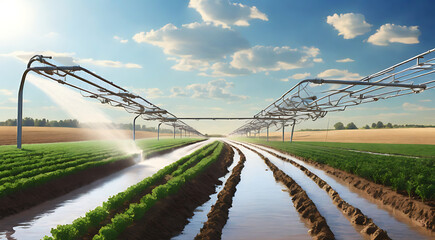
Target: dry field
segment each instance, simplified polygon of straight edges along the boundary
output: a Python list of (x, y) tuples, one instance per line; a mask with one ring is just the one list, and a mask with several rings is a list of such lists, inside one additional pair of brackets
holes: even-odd
[[(106, 134), (108, 130), (100, 129), (75, 128), (53, 127), (23, 127), (23, 144), (36, 143), (66, 142), (73, 141), (96, 140), (108, 139)], [(16, 127), (2, 126), (0, 128), (0, 145), (11, 145), (16, 144)], [(136, 139), (145, 138), (157, 138), (157, 133), (153, 132), (136, 131)], [(120, 136), (123, 138), (132, 138), (132, 131), (126, 130), (111, 130), (114, 132), (113, 136)], [(161, 134), (162, 137), (173, 135), (169, 134)]]
[[(435, 128), (402, 128), (398, 129), (366, 129), (344, 130), (316, 131), (308, 131), (294, 132), (294, 141), (300, 141), (342, 142), (357, 143), (381, 143), (404, 144), (435, 144)], [(274, 132), (269, 134), (273, 140), (282, 140), (282, 132)], [(290, 136), (290, 132), (285, 132), (285, 140), (289, 142)], [(265, 132), (260, 135), (265, 136)]]

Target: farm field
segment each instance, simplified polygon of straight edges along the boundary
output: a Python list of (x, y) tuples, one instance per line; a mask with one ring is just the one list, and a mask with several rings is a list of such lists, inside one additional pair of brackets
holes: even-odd
[[(15, 146), (0, 146), (0, 200), (7, 203), (9, 196), (15, 193), (33, 189), (34, 188), (64, 177), (75, 176), (72, 174), (79, 174), (84, 171), (88, 171), (91, 174), (98, 174), (102, 167), (108, 166), (114, 170), (118, 170), (134, 163), (134, 159), (150, 156), (199, 141), (199, 139), (186, 139), (164, 139), (160, 141), (154, 140), (137, 140), (138, 149), (134, 152), (128, 153), (118, 147), (126, 142), (124, 141), (93, 141), (68, 143), (34, 144), (24, 145), (22, 150), (16, 149)], [(5, 216), (17, 201), (1, 206), (1, 216)], [(91, 169), (96, 169), (93, 173)]]
[[(297, 141), (320, 142), (336, 142), (359, 143), (380, 143), (403, 144), (435, 144), (435, 128), (399, 128), (395, 129), (364, 129), (342, 130), (318, 131), (294, 131), (294, 140)], [(277, 141), (282, 140), (282, 132), (271, 132), (269, 136), (273, 140)], [(290, 132), (285, 132), (285, 141), (290, 141)], [(261, 137), (266, 137), (266, 133), (261, 133)]]
[[(23, 144), (41, 143), (64, 142), (98, 140), (109, 140), (107, 134), (108, 129), (71, 128), (61, 127), (23, 127)], [(12, 145), (16, 144), (16, 134), (17, 130), (16, 127), (10, 126), (0, 126), (0, 145)], [(119, 137), (123, 137), (131, 139), (132, 131), (128, 130), (116, 130), (112, 129), (113, 135), (119, 139)], [(136, 139), (147, 138), (157, 138), (157, 133), (155, 132), (136, 131)], [(161, 137), (173, 136), (169, 134), (161, 133)]]

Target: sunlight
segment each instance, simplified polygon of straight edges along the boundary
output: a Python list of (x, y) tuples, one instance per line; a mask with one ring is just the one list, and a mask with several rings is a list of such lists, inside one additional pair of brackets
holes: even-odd
[(10, 39), (14, 37), (18, 36), (25, 32), (28, 28), (27, 24), (32, 16), (31, 12), (29, 8), (26, 3), (21, 1), (7, 0), (0, 0), (0, 39)]

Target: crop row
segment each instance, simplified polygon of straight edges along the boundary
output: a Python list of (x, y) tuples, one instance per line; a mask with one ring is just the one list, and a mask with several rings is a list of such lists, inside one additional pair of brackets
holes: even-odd
[(248, 141), (265, 145), (278, 149), (296, 156), (323, 164), (357, 175), (366, 179), (386, 186), (390, 186), (397, 191), (405, 191), (410, 195), (418, 195), (423, 201), (427, 199), (435, 199), (435, 175), (432, 173), (435, 172), (435, 160), (431, 158), (416, 158), (418, 159), (396, 156), (389, 156), (377, 155), (366, 153), (354, 152), (343, 149), (300, 143), (269, 142), (256, 140), (248, 140)]
[[(130, 187), (126, 190), (111, 197), (100, 206), (91, 211), (87, 212), (85, 216), (74, 220), (72, 224), (60, 225), (50, 231), (55, 239), (76, 239), (88, 233), (90, 228), (101, 228), (100, 224), (106, 219), (111, 217), (111, 213), (116, 212), (122, 212), (111, 219), (112, 223), (100, 229), (100, 233), (107, 234), (108, 231), (112, 232), (114, 226), (116, 226), (116, 232), (120, 232), (121, 224), (125, 229), (124, 222), (136, 219), (144, 214), (161, 196), (161, 191), (164, 191), (161, 186), (171, 186), (172, 190), (174, 184), (182, 184), (172, 180), (179, 179), (186, 171), (176, 177), (173, 174), (181, 169), (185, 170), (185, 166), (189, 166), (202, 160), (220, 153), (222, 147), (222, 143), (214, 142), (175, 162), (161, 169), (153, 175)], [(142, 197), (139, 203), (131, 203), (127, 209), (123, 209), (123, 204), (130, 202), (131, 200), (156, 184), (160, 186), (154, 188), (151, 193)], [(166, 175), (171, 175), (171, 180), (165, 182)], [(53, 239), (51, 238), (46, 236), (46, 239)]]
[[(23, 189), (40, 185), (54, 179), (64, 176), (92, 167), (99, 166), (116, 161), (133, 157), (117, 150), (116, 143), (92, 141), (94, 142), (67, 143), (53, 144), (40, 144), (28, 145), (22, 150), (15, 149), (10, 146), (0, 146), (0, 197), (4, 196)], [(174, 140), (170, 139), (161, 142), (148, 140), (140, 141), (145, 153), (160, 151), (183, 145), (190, 142), (197, 141), (192, 139)], [(149, 148), (146, 147), (149, 143)]]

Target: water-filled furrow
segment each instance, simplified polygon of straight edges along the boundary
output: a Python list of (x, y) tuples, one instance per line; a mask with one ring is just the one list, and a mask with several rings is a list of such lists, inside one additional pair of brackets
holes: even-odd
[(109, 176), (105, 177), (81, 188), (75, 190), (61, 197), (51, 200), (20, 213), (0, 220), (0, 239), (39, 239), (50, 234), (50, 229), (60, 224), (68, 224), (80, 216), (84, 216), (87, 211), (91, 210), (100, 205), (111, 196), (125, 190), (130, 186), (135, 184), (147, 177), (152, 175), (165, 166), (176, 161), (182, 157), (189, 154), (211, 142), (213, 140), (209, 140), (190, 145), (176, 150), (170, 153), (148, 159)]
[(305, 167), (310, 171), (315, 174), (329, 184), (340, 196), (343, 200), (358, 208), (369, 217), (381, 228), (387, 232), (392, 239), (432, 239), (434, 235), (429, 231), (427, 231), (418, 226), (417, 226), (408, 219), (399, 214), (395, 213), (388, 207), (383, 206), (371, 199), (366, 195), (355, 189), (351, 188), (346, 184), (329, 175), (324, 171), (317, 168), (303, 161), (289, 155), (267, 147), (255, 145), (259, 149), (264, 149), (284, 157), (288, 158)]
[(237, 190), (233, 198), (232, 206), (229, 211), (229, 218), (222, 232), (222, 239), (311, 239), (308, 233), (308, 229), (293, 206), (285, 186), (276, 182), (271, 172), (259, 156), (243, 147), (236, 146), (243, 152), (246, 157), (245, 165), (241, 174), (241, 180), (237, 186)]
[(236, 166), (240, 157), (239, 153), (233, 148), (234, 152), (233, 162), (228, 169), (230, 171), (224, 176), (219, 179), (222, 183), (222, 185), (217, 185), (215, 194), (210, 195), (210, 199), (205, 203), (194, 210), (195, 214), (189, 219), (189, 223), (185, 226), (181, 234), (177, 236), (172, 238), (173, 240), (192, 239), (198, 234), (200, 230), (203, 225), (203, 223), (207, 221), (207, 215), (211, 208), (214, 203), (216, 202), (218, 193), (221, 191), (231, 173), (232, 169)]
[(335, 206), (326, 192), (319, 188), (319, 186), (315, 183), (300, 170), (288, 162), (284, 162), (276, 157), (258, 148), (252, 148), (261, 153), (280, 169), (289, 176), (306, 191), (308, 196), (316, 206), (321, 215), (325, 218), (327, 223), (335, 236), (336, 239), (363, 239), (363, 238), (343, 215)]

